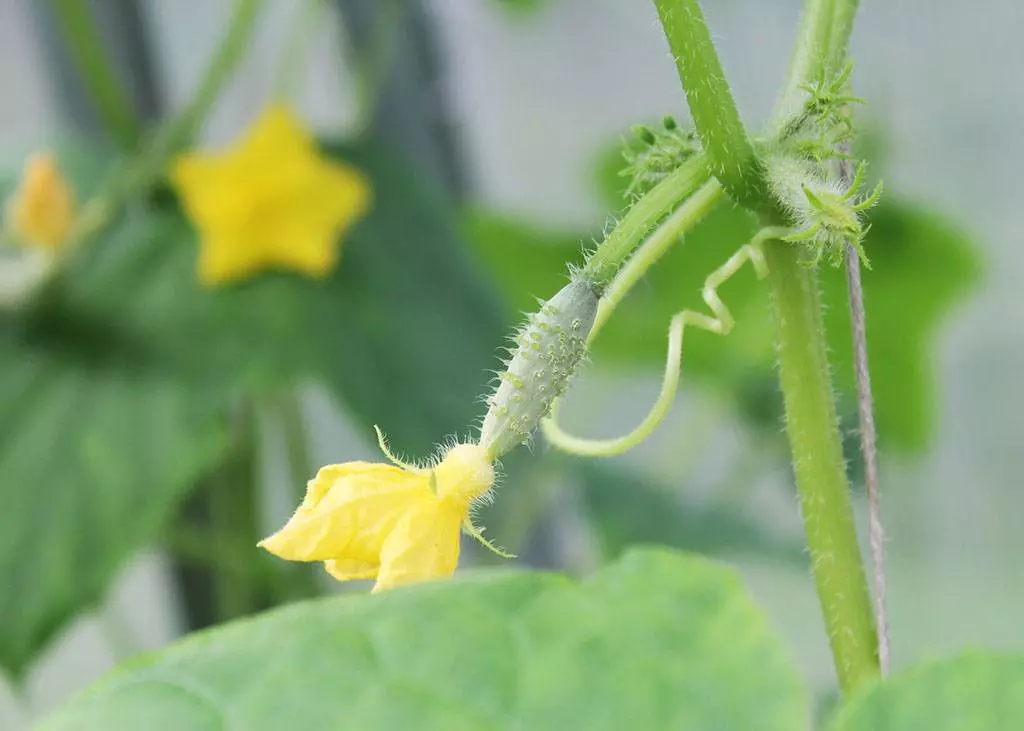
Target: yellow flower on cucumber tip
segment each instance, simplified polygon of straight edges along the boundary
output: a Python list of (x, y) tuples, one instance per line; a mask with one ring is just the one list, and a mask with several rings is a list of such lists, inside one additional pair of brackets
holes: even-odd
[(27, 159), (18, 188), (7, 202), (6, 223), (10, 234), (18, 241), (26, 245), (52, 251), (58, 249), (68, 237), (75, 214), (75, 201), (73, 193), (54, 157), (47, 153), (36, 153)]
[(375, 592), (398, 585), (450, 577), (456, 569), (460, 548), (460, 528), (499, 555), (510, 557), (489, 543), (470, 517), (474, 505), (489, 499), (496, 475), (486, 449), (474, 443), (459, 443), (446, 449), (440, 459), (430, 466), (419, 467), (401, 462), (390, 453), (378, 429), (379, 446), (393, 464), (358, 462), (324, 466), (308, 484), (304, 500), (284, 527), (258, 544), (278, 557), (296, 561), (324, 561), (326, 570), (338, 580), (376, 579)]
[(198, 275), (203, 284), (216, 285), (242, 280), (268, 269), (290, 269), (318, 279), (327, 276), (338, 262), (341, 238), (368, 210), (371, 198), (369, 181), (360, 171), (345, 163), (326, 159), (319, 153), (313, 136), (287, 107), (276, 103), (268, 107), (239, 141), (221, 153), (191, 152), (180, 157), (173, 163), (170, 178), (200, 236)]

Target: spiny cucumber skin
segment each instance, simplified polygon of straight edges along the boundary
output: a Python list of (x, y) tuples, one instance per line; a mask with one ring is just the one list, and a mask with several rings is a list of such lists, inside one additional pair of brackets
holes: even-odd
[(596, 317), (599, 296), (593, 283), (578, 275), (533, 314), (515, 336), (516, 349), (500, 377), (500, 384), (487, 401), (489, 408), (481, 428), (480, 445), (486, 448), (493, 458), (497, 458), (528, 440), (549, 412), (554, 400), (563, 393), (585, 354), (587, 338)]

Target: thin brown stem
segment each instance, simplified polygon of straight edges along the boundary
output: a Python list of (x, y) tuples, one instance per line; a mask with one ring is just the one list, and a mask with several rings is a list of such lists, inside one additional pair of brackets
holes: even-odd
[[(884, 529), (882, 524), (877, 465), (877, 437), (873, 409), (873, 401), (866, 340), (866, 324), (860, 258), (854, 247), (848, 245), (845, 253), (856, 384), (858, 400), (859, 429), (869, 508), (869, 538), (874, 578), (874, 602), (878, 639), (879, 664), (883, 676), (888, 673), (890, 664), (890, 649), (886, 597)], [(845, 158), (840, 161), (839, 171), (842, 182), (848, 186), (852, 175), (850, 159)]]

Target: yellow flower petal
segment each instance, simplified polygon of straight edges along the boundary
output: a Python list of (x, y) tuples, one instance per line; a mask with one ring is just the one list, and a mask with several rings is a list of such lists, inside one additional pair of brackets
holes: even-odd
[(307, 485), (305, 499), (285, 526), (258, 545), (287, 560), (324, 561), (326, 570), (337, 579), (378, 578), (374, 592), (396, 585), (450, 576), (457, 566), (461, 525), (471, 525), (468, 519), (472, 503), (489, 492), (495, 475), (485, 449), (474, 444), (460, 444), (449, 449), (442, 460), (432, 469), (358, 462), (324, 467)]
[(281, 157), (283, 161), (296, 163), (308, 161), (313, 156), (316, 144), (314, 138), (287, 105), (280, 103), (273, 103), (268, 106), (243, 138), (237, 151), (242, 159), (270, 163)]
[(315, 508), (335, 483), (342, 478), (349, 477), (365, 477), (372, 478), (373, 474), (383, 466), (379, 464), (359, 461), (335, 465), (328, 465), (321, 468), (313, 479), (308, 481), (305, 495), (299, 510), (309, 511)]
[(256, 256), (238, 257), (236, 252), (241, 247), (247, 246), (248, 242), (239, 235), (225, 234), (210, 234), (200, 252), (197, 265), (199, 278), (202, 283), (213, 286), (220, 283), (241, 280), (258, 272), (265, 267), (265, 262)]
[(199, 278), (209, 286), (242, 280), (268, 269), (288, 269), (319, 279), (329, 274), (337, 264), (340, 239), (369, 209), (371, 198), (369, 181), (362, 173), (345, 164), (321, 158), (311, 134), (285, 106), (269, 106), (245, 135), (232, 148), (216, 154), (190, 153), (177, 158), (171, 169), (171, 180), (200, 235)]
[(344, 474), (332, 483), (321, 499), (312, 508), (300, 508), (282, 529), (259, 544), (272, 553), (289, 560), (318, 561), (347, 557), (368, 561), (376, 560), (387, 537), (405, 513), (418, 504), (432, 499), (426, 476), (409, 473), (396, 467), (376, 464), (373, 469), (354, 474)]
[(15, 237), (25, 244), (51, 250), (56, 249), (66, 240), (71, 228), (75, 212), (75, 202), (73, 193), (52, 155), (38, 152), (27, 160), (19, 187), (8, 201), (7, 223)]
[(380, 569), (374, 589), (374, 593), (402, 584), (417, 583), (433, 579), (452, 576), (457, 566), (460, 547), (460, 530), (463, 514), (457, 507), (437, 501), (428, 507), (406, 514), (387, 538), (380, 555)]
[(325, 562), (325, 568), (331, 576), (340, 581), (360, 579), (375, 579), (379, 570), (379, 563), (371, 561), (364, 561), (348, 558), (329, 560)]

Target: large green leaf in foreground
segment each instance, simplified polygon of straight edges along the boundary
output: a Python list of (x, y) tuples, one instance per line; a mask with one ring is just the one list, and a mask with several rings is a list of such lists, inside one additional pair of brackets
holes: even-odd
[(373, 596), (347, 597), (301, 604), (201, 634), (163, 652), (144, 658), (78, 697), (40, 727), (52, 731), (114, 731), (121, 729), (204, 731), (228, 727), (247, 730), (376, 730), (587, 729), (746, 729), (790, 731), (807, 727), (807, 701), (795, 670), (780, 643), (731, 570), (699, 558), (658, 550), (636, 550), (581, 584), (550, 574), (509, 572), (477, 576)]
[(1024, 655), (971, 653), (952, 659), (916, 667), (891, 677), (884, 683), (876, 684), (850, 700), (829, 727), (830, 731), (1015, 731), (1024, 728)]

